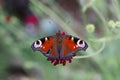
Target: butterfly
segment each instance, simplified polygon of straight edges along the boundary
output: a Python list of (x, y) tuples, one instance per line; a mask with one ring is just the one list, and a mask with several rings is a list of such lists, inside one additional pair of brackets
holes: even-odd
[(72, 61), (72, 57), (73, 59), (74, 55), (75, 57), (77, 52), (82, 50), (84, 51), (88, 48), (88, 44), (84, 41), (77, 37), (75, 37), (71, 35), (67, 35), (63, 32), (62, 34), (60, 31), (55, 34), (57, 35), (47, 36), (49, 37), (44, 37), (34, 42), (33, 43), (31, 46), (31, 48), (35, 51), (39, 51), (45, 56), (46, 56), (48, 61), (52, 61), (50, 62), (55, 66), (59, 64), (62, 64), (63, 66), (66, 65), (67, 60), (70, 64)]

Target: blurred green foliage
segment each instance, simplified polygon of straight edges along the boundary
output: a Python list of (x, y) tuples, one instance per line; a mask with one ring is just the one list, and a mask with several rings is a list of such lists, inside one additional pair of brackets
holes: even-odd
[[(80, 26), (76, 29), (85, 29), (87, 30), (83, 33), (87, 36), (85, 36), (85, 40), (89, 45), (88, 51), (84, 52), (78, 53), (79, 56), (76, 56), (72, 63), (65, 66), (59, 65), (55, 67), (49, 62), (46, 59), (40, 52), (33, 52), (30, 46), (35, 40), (45, 36), (41, 35), (36, 37), (31, 37), (27, 35), (22, 24), (15, 18), (17, 17), (13, 17), (11, 22), (7, 23), (5, 20), (5, 14), (2, 10), (2, 8), (0, 5), (0, 80), (4, 80), (6, 78), (10, 76), (10, 75), (6, 70), (6, 68), (10, 66), (13, 62), (15, 62), (22, 65), (25, 70), (28, 71), (33, 69), (33, 70), (37, 72), (33, 75), (38, 77), (40, 79), (35, 79), (38, 80), (89, 80), (120, 80), (120, 57), (119, 59), (120, 53), (120, 34), (119, 29), (120, 31), (120, 25), (118, 24), (120, 20), (120, 1), (118, 0), (79, 0), (78, 3), (83, 7), (79, 10), (83, 11), (81, 15), (83, 20), (82, 25), (83, 27)], [(68, 20), (73, 21), (70, 17), (65, 15), (65, 11), (60, 8), (54, 1), (55, 0), (48, 1), (50, 0), (44, 0), (44, 2), (43, 3), (37, 0), (31, 0), (31, 4), (30, 4), (32, 11), (36, 14), (41, 18), (48, 16), (58, 23), (58, 25), (64, 29), (64, 31), (73, 35), (76, 35), (80, 37), (84, 37), (82, 34), (76, 33), (76, 31), (71, 28), (69, 22), (68, 24)], [(95, 29), (90, 29), (89, 25), (89, 23), (91, 27), (91, 23)], [(95, 15), (95, 18), (91, 18), (87, 15), (91, 16)], [(96, 20), (92, 22), (92, 19)], [(92, 12), (90, 11), (88, 10), (92, 10)], [(88, 56), (87, 58), (84, 56)], [(45, 5), (47, 4), (48, 6)], [(88, 31), (91, 30), (93, 31)]]

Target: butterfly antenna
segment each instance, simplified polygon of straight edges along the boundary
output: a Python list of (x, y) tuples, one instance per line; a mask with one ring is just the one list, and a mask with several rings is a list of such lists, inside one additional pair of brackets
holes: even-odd
[(55, 34), (57, 35), (61, 34), (61, 31), (59, 29), (58, 32)]
[(65, 34), (65, 32), (62, 32), (63, 37)]
[(60, 29), (59, 31), (58, 29), (58, 33), (61, 33)]

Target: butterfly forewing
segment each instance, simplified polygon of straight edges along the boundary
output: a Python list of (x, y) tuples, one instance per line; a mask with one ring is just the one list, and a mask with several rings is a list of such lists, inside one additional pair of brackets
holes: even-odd
[(80, 39), (75, 37), (74, 37), (70, 35), (65, 35), (67, 36), (64, 36), (62, 44), (61, 54), (60, 57), (62, 58), (66, 58), (73, 57), (77, 51), (81, 50), (79, 49), (81, 48), (77, 47), (76, 48), (77, 44), (76, 42)]
[(47, 36), (49, 37), (45, 37), (40, 39), (42, 43), (42, 44), (39, 50), (40, 51), (47, 57), (51, 58), (55, 58), (58, 57), (56, 50), (57, 50), (55, 46), (56, 46), (56, 42), (55, 44), (56, 40), (55, 42), (56, 38), (55, 40), (54, 36)]

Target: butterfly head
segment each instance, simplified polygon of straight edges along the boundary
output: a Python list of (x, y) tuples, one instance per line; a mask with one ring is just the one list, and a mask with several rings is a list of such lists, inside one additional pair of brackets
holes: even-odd
[(34, 51), (38, 51), (42, 46), (42, 41), (40, 40), (38, 40), (34, 42), (31, 47)]
[(62, 36), (60, 35), (64, 36), (65, 34), (65, 32), (61, 32), (60, 29), (56, 34), (56, 36)]

